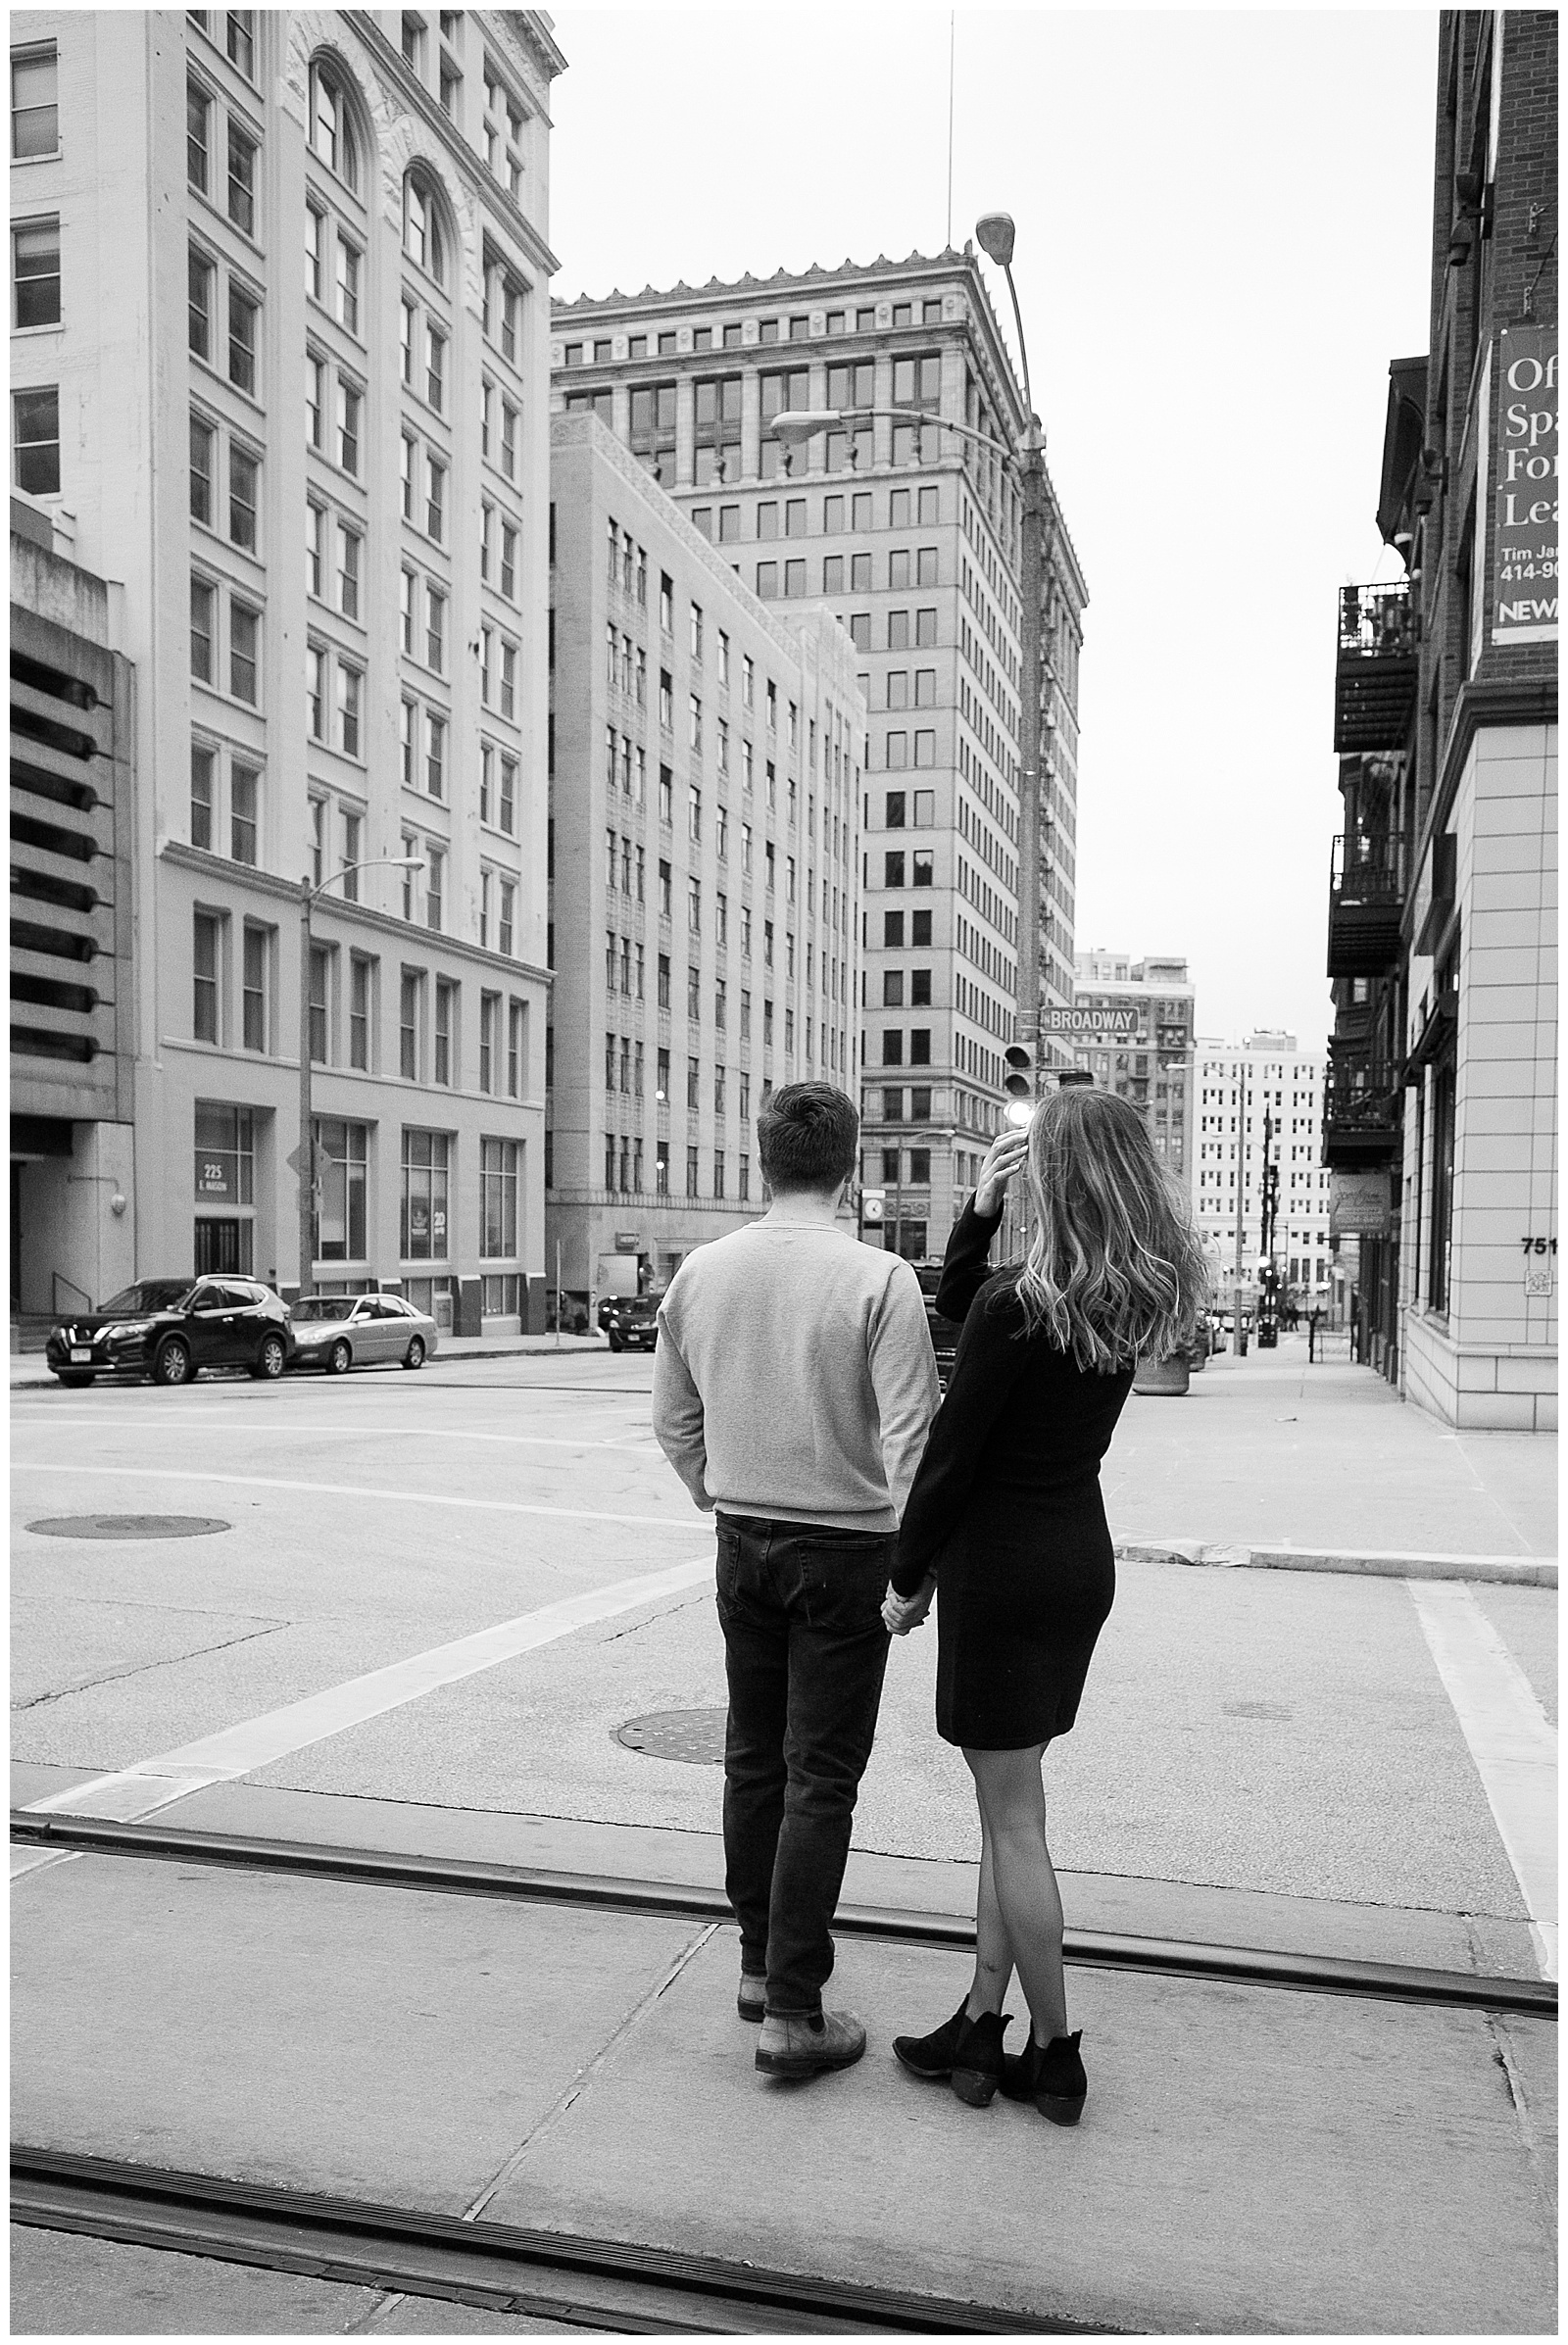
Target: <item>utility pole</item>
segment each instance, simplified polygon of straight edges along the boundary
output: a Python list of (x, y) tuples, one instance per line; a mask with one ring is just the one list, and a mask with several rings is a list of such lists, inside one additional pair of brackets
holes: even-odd
[(1019, 813), (1020, 889), (1017, 968), (1017, 1038), (1039, 1068), (1041, 1057), (1041, 791), (1043, 564), (1046, 495), (1043, 438), (1038, 420), (1032, 414), (1018, 452), (1022, 507), (1021, 589), (1022, 593)]
[(1248, 1068), (1245, 1053), (1241, 1057), (1240, 1080), (1240, 1106), (1238, 1150), (1233, 1299), (1233, 1317), (1237, 1358), (1247, 1356), (1247, 1342), (1243, 1325), (1243, 1265), (1246, 1208), (1246, 1182), (1248, 1136)]

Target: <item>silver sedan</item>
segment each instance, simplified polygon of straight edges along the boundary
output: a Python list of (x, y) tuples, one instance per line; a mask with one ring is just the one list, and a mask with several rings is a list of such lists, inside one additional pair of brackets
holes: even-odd
[(353, 1366), (398, 1361), (408, 1369), (417, 1369), (437, 1350), (438, 1335), (434, 1320), (398, 1295), (372, 1295), (306, 1297), (294, 1304), (290, 1316), (297, 1348), (291, 1366), (296, 1369), (318, 1367), (327, 1374), (344, 1374)]

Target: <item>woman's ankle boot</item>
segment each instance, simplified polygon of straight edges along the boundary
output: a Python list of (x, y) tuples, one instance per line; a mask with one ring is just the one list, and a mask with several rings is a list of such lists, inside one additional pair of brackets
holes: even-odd
[(1042, 2045), (1032, 2035), (1024, 2054), (1006, 2059), (1000, 2086), (1004, 2098), (1021, 2101), (1033, 2101), (1038, 2111), (1052, 2122), (1065, 2126), (1078, 2124), (1087, 2094), (1087, 2078), (1079, 2051), (1081, 2029), (1068, 2036), (1054, 2036), (1048, 2045)]
[(893, 2039), (893, 2052), (906, 2070), (926, 2080), (946, 2080), (952, 2074), (955, 2050), (967, 2021), (966, 1996), (952, 2017), (925, 2036), (899, 2035)]
[(1000, 2014), (984, 2013), (973, 2019), (966, 2018), (954, 2051), (951, 2080), (955, 2093), (969, 2107), (989, 2106), (1002, 2080), (1004, 2070), (1003, 2037), (1010, 2020)]

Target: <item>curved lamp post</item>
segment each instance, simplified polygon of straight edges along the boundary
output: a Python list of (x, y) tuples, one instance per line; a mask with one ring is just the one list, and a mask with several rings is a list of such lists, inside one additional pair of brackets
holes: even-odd
[(313, 1133), (311, 1021), (312, 912), (317, 900), (340, 880), (369, 867), (392, 867), (414, 872), (425, 869), (423, 857), (379, 857), (349, 864), (318, 883), (301, 880), (298, 1198), (299, 1249), (299, 1296), (314, 1293), (314, 1205), (316, 1189)]
[(955, 433), (1002, 456), (1015, 472), (1023, 510), (1020, 585), (1024, 613), (1021, 648), (1019, 775), (1019, 861), (1024, 883), (1021, 891), (1015, 1002), (1017, 1041), (1029, 1050), (1037, 1081), (1041, 1055), (1040, 751), (1042, 724), (1042, 603), (1045, 499), (1044, 434), (1034, 412), (1022, 319), (1010, 267), (1016, 234), (1009, 214), (987, 214), (975, 225), (982, 251), (1005, 272), (1017, 332), (1028, 421), (1011, 450), (971, 427), (915, 411), (876, 408), (785, 411), (772, 419), (769, 428), (786, 446), (795, 446), (853, 421), (884, 417)]

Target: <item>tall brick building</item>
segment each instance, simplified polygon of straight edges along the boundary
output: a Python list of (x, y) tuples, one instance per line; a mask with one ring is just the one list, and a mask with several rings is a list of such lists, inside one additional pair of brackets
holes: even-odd
[(1359, 1351), (1416, 1401), (1456, 1425), (1548, 1428), (1556, 1416), (1556, 1019), (1555, 953), (1557, 273), (1555, 15), (1522, 10), (1445, 12), (1441, 19), (1429, 354), (1393, 363), (1377, 520), (1407, 572), (1396, 584), (1346, 588), (1341, 596), (1335, 733), (1347, 815), (1332, 868), (1328, 964), (1336, 1009), (1325, 1112), (1325, 1162), (1336, 1170), (1334, 1229), (1361, 1240), (1356, 1302)]
[[(887, 1240), (913, 1256), (940, 1251), (1001, 1116), (1003, 1053), (1013, 1036), (1020, 874), (1017, 852), (1021, 502), (1003, 458), (1024, 423), (1023, 402), (973, 251), (876, 263), (556, 305), (553, 398), (561, 409), (597, 413), (763, 604), (824, 603), (851, 639), (868, 714), (868, 756), (862, 784), (861, 1034), (864, 1179), (889, 1191)], [(1078, 662), (1087, 591), (1054, 489), (1047, 483), (1041, 895), (1043, 1001), (1072, 1003)], [(785, 409), (897, 411), (788, 453), (766, 426)], [(943, 417), (989, 435), (995, 455), (939, 428)]]

